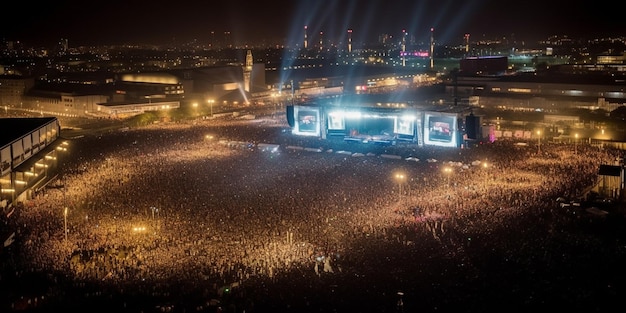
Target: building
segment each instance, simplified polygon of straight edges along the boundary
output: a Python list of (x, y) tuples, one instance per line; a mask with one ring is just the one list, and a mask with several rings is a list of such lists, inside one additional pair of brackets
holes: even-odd
[(100, 79), (94, 79), (93, 74), (67, 76), (63, 81), (46, 82), (16, 75), (0, 75), (0, 104), (7, 109), (21, 109), (46, 115), (65, 116), (120, 116), (121, 111), (125, 114), (135, 114), (156, 110), (178, 108), (184, 103), (214, 103), (221, 106), (233, 106), (249, 103), (252, 92), (262, 92), (267, 90), (265, 83), (265, 68), (263, 63), (254, 64), (250, 54), (244, 67), (232, 65), (200, 67), (196, 68), (167, 70), (155, 72), (129, 73), (122, 73)]
[(3, 135), (0, 139), (0, 203), (0, 207), (6, 214), (16, 202), (22, 201), (32, 198), (32, 193), (49, 181), (57, 166), (59, 155), (64, 151), (66, 143), (60, 140), (60, 123), (56, 117), (43, 117), (39, 118), (0, 118), (0, 131)]
[(251, 50), (247, 50), (247, 52), (245, 60), (245, 64), (243, 68), (244, 84), (244, 90), (247, 92), (251, 92), (251, 76), (253, 68), (253, 59)]
[(252, 92), (265, 89), (265, 72), (263, 64), (254, 64), (250, 52), (246, 59), (246, 65), (242, 66), (229, 65), (201, 67), (186, 69), (178, 69), (155, 72), (146, 72), (139, 74), (126, 74), (121, 76), (117, 83), (119, 89), (124, 89), (127, 94), (133, 92), (138, 96), (142, 94), (145, 100), (149, 97), (156, 98), (162, 98), (187, 102), (205, 102), (211, 100), (221, 105), (229, 106), (248, 102)]
[(591, 110), (602, 109), (610, 112), (626, 104), (626, 77), (621, 65), (601, 65), (561, 65), (553, 66), (547, 70), (532, 72), (520, 72), (507, 74), (491, 75), (474, 73), (477, 69), (476, 65), (469, 66), (468, 70), (462, 71), (446, 84), (446, 92), (460, 99), (471, 99), (478, 106), (488, 108), (506, 108), (524, 111), (547, 111), (575, 109), (586, 109)]
[(18, 75), (0, 75), (0, 106), (18, 107), (22, 106), (23, 97), (29, 90), (33, 88), (35, 82), (34, 78), (30, 77), (25, 77)]
[(626, 179), (624, 171), (624, 166), (617, 164), (613, 165), (607, 164), (601, 164), (598, 170), (598, 178), (599, 176), (598, 184), (591, 190), (597, 192), (600, 197), (605, 198), (619, 199), (623, 197), (621, 193), (624, 188), (624, 183)]
[(40, 84), (32, 88), (23, 96), (19, 107), (15, 106), (13, 108), (37, 112), (42, 116), (48, 115), (63, 116), (88, 116), (98, 111), (98, 104), (109, 102), (111, 91), (110, 86), (86, 85), (79, 85), (64, 83), (53, 83), (49, 84)]
[(483, 57), (468, 57), (460, 60), (459, 68), (460, 72), (466, 75), (474, 75), (478, 74), (485, 75), (502, 75), (507, 71), (508, 67), (508, 58), (505, 56), (487, 56)]

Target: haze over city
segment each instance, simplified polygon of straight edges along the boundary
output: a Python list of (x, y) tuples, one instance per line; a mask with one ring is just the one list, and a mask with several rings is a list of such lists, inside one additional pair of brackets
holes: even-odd
[(148, 1), (111, 1), (87, 5), (83, 1), (69, 0), (60, 2), (44, 2), (34, 6), (27, 2), (14, 2), (13, 18), (0, 21), (0, 39), (18, 41), (30, 46), (53, 44), (61, 38), (67, 38), (72, 45), (123, 44), (176, 44), (195, 40), (206, 42), (211, 41), (211, 31), (218, 35), (229, 31), (234, 43), (244, 45), (271, 44), (297, 45), (302, 43), (303, 26), (307, 26), (311, 36), (323, 33), (324, 40), (340, 42), (348, 29), (353, 29), (353, 42), (357, 44), (375, 41), (382, 34), (398, 35), (404, 29), (418, 41), (427, 40), (433, 27), (438, 43), (460, 42), (466, 33), (471, 34), (473, 41), (482, 38), (506, 37), (515, 40), (539, 40), (551, 35), (567, 35), (573, 38), (583, 37), (587, 38), (620, 36), (626, 33), (626, 28), (618, 15), (618, 11), (604, 5), (593, 3), (577, 4), (570, 1), (532, 1), (512, 2), (489, 0), (465, 1), (405, 1), (364, 1), (348, 0), (326, 1), (243, 1), (239, 0), (218, 2), (196, 1), (178, 1), (165, 4)]

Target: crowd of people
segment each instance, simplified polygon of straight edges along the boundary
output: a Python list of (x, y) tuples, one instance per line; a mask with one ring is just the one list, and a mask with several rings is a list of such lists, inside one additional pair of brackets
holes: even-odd
[[(584, 197), (598, 180), (598, 166), (614, 163), (622, 151), (594, 146), (542, 143), (541, 150), (504, 140), (463, 149), (434, 147), (376, 147), (292, 136), (284, 124), (260, 120), (211, 119), (190, 123), (171, 123), (91, 134), (71, 140), (67, 155), (61, 155), (57, 188), (45, 188), (35, 198), (22, 204), (16, 213), (17, 241), (8, 253), (1, 278), (6, 310), (82, 308), (94, 311), (138, 312), (201, 311), (261, 312), (272, 311), (316, 312), (350, 312), (435, 311), (459, 305), (466, 312), (497, 306), (539, 307), (564, 300), (558, 297), (578, 296), (579, 302), (589, 306), (596, 293), (580, 290), (587, 284), (565, 274), (564, 263), (574, 270), (575, 262), (590, 261), (592, 256), (577, 256), (580, 249), (589, 249), (596, 257), (624, 255), (621, 233), (608, 244), (597, 245), (597, 233), (570, 231), (569, 227), (591, 224), (583, 209), (575, 212), (561, 209), (554, 199)], [(623, 280), (603, 272), (599, 280), (616, 288)], [(275, 143), (282, 149), (264, 152), (253, 147), (257, 143)], [(397, 153), (402, 159), (380, 158), (380, 153)], [(296, 146), (313, 147), (318, 150), (292, 149)], [(555, 293), (562, 284), (571, 285)], [(557, 299), (546, 299), (551, 291)]]

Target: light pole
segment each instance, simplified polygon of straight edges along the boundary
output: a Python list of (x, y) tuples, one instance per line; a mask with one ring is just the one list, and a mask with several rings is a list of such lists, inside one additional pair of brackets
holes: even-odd
[(213, 106), (214, 100), (212, 99), (207, 100), (208, 104), (209, 102), (210, 108), (210, 114), (212, 118), (213, 116)]
[(575, 154), (577, 154), (577, 147), (578, 137), (578, 133), (576, 133), (575, 136)]
[(400, 203), (402, 199), (402, 185), (406, 177), (407, 176), (403, 173), (397, 173), (395, 174), (395, 178), (398, 182), (398, 187), (399, 193), (398, 202)]
[(449, 178), (450, 174), (451, 176), (452, 168), (448, 167), (444, 167), (443, 171), (446, 176), (446, 184), (448, 189), (450, 187)]
[(540, 141), (541, 137), (541, 131), (539, 130), (537, 131), (538, 139), (538, 154), (540, 153), (541, 139)]
[(64, 210), (64, 229), (65, 237), (65, 241), (67, 241), (68, 234), (67, 227), (67, 221), (68, 207), (65, 207)]
[(278, 110), (278, 102), (277, 97), (279, 96), (275, 94), (277, 93), (272, 93), (271, 97), (272, 101), (272, 104), (274, 104), (274, 114), (273, 112), (272, 116), (276, 117), (276, 113)]

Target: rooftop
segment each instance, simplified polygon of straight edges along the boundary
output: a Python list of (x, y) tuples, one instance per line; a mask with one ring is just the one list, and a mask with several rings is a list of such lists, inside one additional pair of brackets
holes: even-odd
[(37, 129), (46, 124), (52, 121), (56, 120), (56, 117), (42, 117), (40, 118), (0, 118), (0, 147), (4, 147), (10, 144), (14, 141), (20, 138), (26, 134)]

